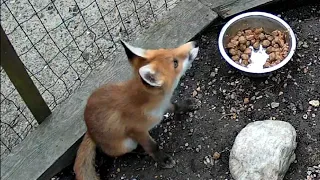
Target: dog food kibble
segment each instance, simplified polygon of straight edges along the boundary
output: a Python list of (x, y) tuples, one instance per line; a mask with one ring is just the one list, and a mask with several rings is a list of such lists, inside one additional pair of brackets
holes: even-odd
[(250, 41), (254, 39), (255, 38), (253, 34), (249, 35), (247, 35), (246, 38), (246, 40)]
[(246, 48), (244, 52), (246, 54), (250, 55), (252, 51), (250, 48)]
[(269, 40), (263, 40), (262, 45), (265, 49), (266, 48), (269, 47), (271, 43), (270, 42)]
[(266, 53), (269, 54), (270, 57), (270, 53), (273, 52), (273, 48), (275, 47), (269, 46), (270, 47), (266, 48)]
[(235, 49), (231, 49), (230, 48), (229, 53), (234, 56), (235, 55), (239, 52)]
[(266, 36), (269, 41), (272, 41), (274, 39), (273, 36), (269, 35)]
[(252, 50), (250, 47), (252, 46), (256, 51), (260, 48), (260, 44), (264, 49), (265, 47), (266, 52), (269, 56), (269, 57), (264, 65), (264, 68), (272, 67), (280, 63), (287, 57), (289, 49), (289, 45), (285, 40), (286, 36), (284, 32), (277, 30), (275, 30), (270, 33), (265, 32), (263, 28), (255, 28), (251, 29), (247, 29), (242, 31), (238, 31), (235, 36), (231, 38), (229, 43), (227, 44), (227, 48), (232, 59), (236, 62), (246, 67), (250, 62), (250, 58)]
[(256, 28), (254, 31), (255, 34), (259, 34), (263, 32), (263, 28)]
[(264, 40), (265, 38), (265, 34), (264, 33), (260, 33), (259, 38), (260, 40)]
[(272, 61), (276, 59), (275, 56), (276, 58), (276, 54), (273, 52), (269, 54), (269, 60)]
[(242, 62), (243, 65), (247, 66), (249, 63), (250, 62), (246, 59), (243, 59)]
[(276, 30), (272, 32), (273, 37), (274, 36), (278, 36), (279, 35), (277, 30)]
[(239, 61), (240, 59), (241, 58), (237, 55), (233, 55), (235, 56), (232, 56), (232, 59), (235, 61)]
[(246, 38), (244, 36), (240, 36), (239, 38), (239, 42), (242, 44), (245, 44), (246, 42)]
[(260, 43), (259, 41), (258, 41), (254, 43), (253, 46), (254, 49), (259, 49)]
[(243, 52), (244, 51), (246, 50), (247, 46), (248, 45), (242, 44), (239, 46), (239, 50)]
[(242, 60), (248, 60), (249, 59), (249, 55), (247, 54), (242, 54), (241, 56)]
[(245, 34), (248, 35), (252, 34), (252, 30), (251, 29), (247, 29), (246, 31), (245, 29)]

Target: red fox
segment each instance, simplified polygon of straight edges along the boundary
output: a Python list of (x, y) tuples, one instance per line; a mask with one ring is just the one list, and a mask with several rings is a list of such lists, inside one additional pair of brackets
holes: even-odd
[(133, 77), (128, 81), (116, 84), (107, 84), (95, 90), (89, 98), (84, 113), (84, 119), (87, 127), (87, 131), (78, 150), (74, 168), (77, 180), (99, 180), (95, 170), (94, 162), (95, 164), (96, 146), (109, 156), (113, 157), (117, 157), (133, 151), (139, 143), (147, 153), (163, 168), (174, 168), (175, 162), (171, 156), (160, 150), (157, 144), (149, 134), (150, 130), (162, 121), (163, 116), (167, 111), (176, 112), (194, 111), (195, 107), (195, 102), (191, 99), (177, 103), (171, 104), (171, 98), (174, 90), (177, 86), (180, 79), (184, 74), (198, 54), (199, 48), (194, 40), (176, 48), (170, 49), (147, 50), (135, 47), (123, 41), (121, 41), (129, 61), (133, 69)]

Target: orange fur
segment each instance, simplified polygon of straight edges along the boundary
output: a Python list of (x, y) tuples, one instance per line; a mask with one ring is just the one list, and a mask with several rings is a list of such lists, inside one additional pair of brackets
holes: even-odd
[[(125, 154), (135, 149), (136, 143), (142, 145), (146, 152), (156, 160), (168, 159), (168, 157), (158, 149), (156, 144), (150, 136), (148, 131), (160, 122), (162, 118), (158, 114), (162, 115), (162, 106), (167, 110), (173, 105), (163, 100), (171, 97), (174, 89), (181, 76), (181, 72), (185, 70), (183, 65), (184, 61), (188, 61), (190, 56), (190, 51), (195, 48), (194, 42), (191, 42), (174, 49), (170, 49), (148, 50), (144, 52), (143, 57), (137, 55), (125, 46), (129, 60), (133, 68), (134, 76), (128, 81), (116, 84), (108, 84), (101, 87), (94, 91), (88, 99), (84, 114), (84, 118), (87, 128), (87, 132), (79, 148), (74, 168), (78, 180), (94, 180), (99, 179), (96, 175), (93, 167), (95, 152), (95, 147), (98, 146), (108, 155), (117, 157)], [(147, 65), (151, 66), (153, 74), (147, 74), (145, 78), (151, 81), (162, 82), (160, 87), (151, 86), (143, 80), (142, 75), (139, 71), (140, 68)], [(174, 61), (178, 61), (178, 67), (175, 68)]]

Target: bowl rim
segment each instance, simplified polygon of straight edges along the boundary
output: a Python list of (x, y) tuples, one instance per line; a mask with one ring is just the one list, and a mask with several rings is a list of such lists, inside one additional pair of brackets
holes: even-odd
[[(255, 11), (257, 12), (249, 12), (241, 14), (233, 18), (226, 23), (223, 27), (219, 34), (218, 44), (220, 52), (225, 60), (231, 65), (236, 68), (242, 71), (249, 73), (254, 73), (258, 74), (271, 72), (276, 70), (282, 67), (287, 63), (289, 62), (296, 50), (296, 38), (294, 33), (292, 29), (285, 21), (278, 17), (272, 14), (264, 12), (259, 12)], [(288, 31), (290, 36), (291, 36), (291, 48), (289, 53), (285, 59), (275, 66), (258, 70), (246, 68), (234, 62), (229, 56), (226, 51), (226, 50), (223, 45), (223, 38), (226, 31), (230, 26), (233, 23), (243, 18), (247, 17), (249, 16), (264, 16), (275, 20), (282, 24)]]

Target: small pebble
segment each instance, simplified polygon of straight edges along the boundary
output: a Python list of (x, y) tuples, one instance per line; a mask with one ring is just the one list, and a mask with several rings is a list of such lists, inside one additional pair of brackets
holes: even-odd
[(274, 102), (271, 103), (271, 108), (275, 108), (279, 107), (280, 103)]
[(197, 95), (197, 91), (193, 91), (192, 96), (195, 97)]
[(210, 75), (210, 77), (215, 77), (216, 75), (216, 73), (215, 72), (211, 72)]
[(255, 98), (258, 99), (256, 100), (263, 98), (263, 96), (259, 96)]
[(213, 165), (213, 162), (211, 161), (213, 161), (211, 157), (210, 156), (206, 156), (204, 159), (204, 164), (207, 165)]
[(308, 42), (304, 42), (302, 46), (302, 47), (306, 48), (310, 48), (309, 47), (307, 43)]
[(216, 160), (220, 158), (220, 153), (216, 152), (214, 152), (213, 157), (214, 160)]
[(244, 98), (244, 104), (248, 104), (249, 102), (249, 98)]
[(306, 120), (308, 117), (307, 113), (306, 115), (305, 113), (303, 116), (303, 120), (304, 118)]
[(318, 100), (313, 100), (309, 101), (309, 104), (314, 107), (319, 107), (320, 103), (320, 101)]

